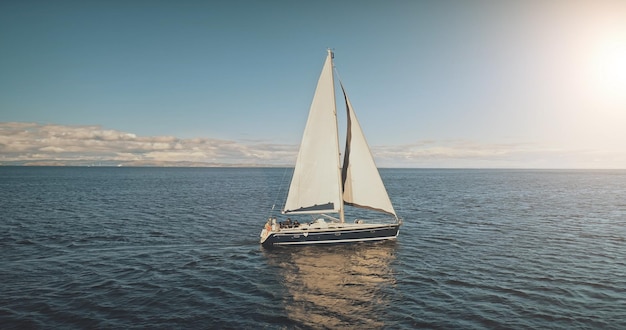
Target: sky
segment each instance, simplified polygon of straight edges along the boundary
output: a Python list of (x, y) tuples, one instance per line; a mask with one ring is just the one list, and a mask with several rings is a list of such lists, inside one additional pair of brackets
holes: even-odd
[(0, 1), (0, 164), (57, 164), (98, 163), (131, 165), (172, 164), (293, 165), (311, 101), (328, 47), (334, 50), (337, 67), (379, 167), (512, 168), (626, 168), (626, 0), (578, 0), (336, 1)]

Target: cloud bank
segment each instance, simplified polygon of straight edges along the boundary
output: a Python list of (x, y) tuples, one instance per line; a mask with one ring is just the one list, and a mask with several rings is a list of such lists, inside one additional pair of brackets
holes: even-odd
[(215, 166), (238, 165), (246, 166), (259, 165), (286, 165), (292, 163), (298, 148), (291, 145), (255, 143), (246, 143), (217, 139), (203, 138), (183, 139), (171, 136), (138, 136), (132, 133), (106, 129), (99, 126), (72, 126), (47, 124), (6, 122), (0, 124), (0, 165), (91, 165), (162, 166)]
[[(298, 144), (283, 144), (260, 141), (237, 141), (207, 138), (183, 139), (171, 136), (138, 136), (132, 133), (103, 128), (99, 126), (76, 126), (15, 122), (0, 122), (0, 165), (68, 165), (83, 166), (96, 165), (119, 166), (293, 166), (297, 153)], [(528, 143), (513, 143), (487, 144), (461, 140), (434, 141), (424, 140), (408, 144), (388, 146), (373, 146), (372, 151), (379, 167), (520, 168), (626, 168), (626, 151), (586, 150), (568, 150)]]

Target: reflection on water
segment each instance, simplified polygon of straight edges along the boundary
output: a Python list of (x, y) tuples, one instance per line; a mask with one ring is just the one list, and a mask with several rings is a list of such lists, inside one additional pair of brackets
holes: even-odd
[(269, 263), (279, 268), (280, 280), (284, 286), (286, 294), (283, 299), (285, 311), (291, 321), (306, 327), (351, 328), (359, 327), (370, 328), (379, 328), (385, 326), (384, 319), (385, 310), (389, 307), (388, 296), (389, 288), (395, 284), (395, 278), (390, 263), (395, 257), (396, 243), (392, 241), (375, 243), (328, 246), (314, 246), (281, 248), (264, 251)]

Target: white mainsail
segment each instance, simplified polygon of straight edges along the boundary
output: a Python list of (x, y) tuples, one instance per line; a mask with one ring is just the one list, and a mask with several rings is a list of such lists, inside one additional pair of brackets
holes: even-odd
[(371, 152), (352, 106), (342, 84), (341, 85), (346, 104), (346, 108), (348, 115), (348, 125), (343, 168), (342, 174), (343, 180), (343, 201), (348, 205), (375, 210), (388, 213), (395, 216), (396, 214), (374, 161)]
[(309, 113), (294, 171), (283, 213), (314, 213), (339, 212), (342, 208), (339, 154), (339, 148), (333, 74), (332, 53), (329, 51), (320, 76)]

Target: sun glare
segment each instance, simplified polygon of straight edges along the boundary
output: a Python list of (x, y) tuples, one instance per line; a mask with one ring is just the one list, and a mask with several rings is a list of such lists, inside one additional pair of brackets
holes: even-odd
[(596, 83), (600, 93), (606, 101), (611, 103), (626, 104), (626, 36), (619, 38), (615, 38), (605, 41), (599, 48), (595, 59)]

